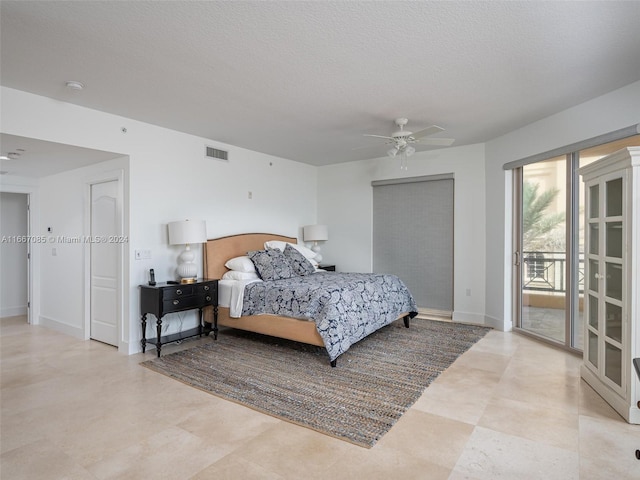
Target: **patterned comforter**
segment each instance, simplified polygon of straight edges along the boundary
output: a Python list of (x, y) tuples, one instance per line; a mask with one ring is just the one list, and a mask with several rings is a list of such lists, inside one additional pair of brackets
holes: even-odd
[(333, 273), (318, 272), (313, 274), (272, 281), (256, 282), (246, 285), (245, 289), (242, 315), (270, 314), (312, 320), (316, 323), (317, 329), (323, 340), (331, 361), (349, 349), (349, 347), (373, 332), (397, 319), (401, 313), (408, 313), (412, 318), (417, 312), (417, 307), (411, 293), (397, 276), (385, 274)]

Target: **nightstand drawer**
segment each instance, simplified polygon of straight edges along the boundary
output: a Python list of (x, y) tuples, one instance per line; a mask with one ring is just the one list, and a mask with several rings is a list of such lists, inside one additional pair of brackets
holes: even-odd
[(165, 299), (163, 302), (163, 311), (165, 314), (174, 312), (186, 309), (190, 309), (195, 308), (199, 305), (203, 303), (203, 300), (199, 297), (191, 295), (193, 296), (183, 297), (185, 298)]
[(182, 297), (192, 296), (195, 292), (195, 289), (193, 285), (180, 285), (173, 288), (168, 288), (164, 290), (163, 294), (163, 298), (167, 300), (172, 299), (178, 299)]
[(201, 295), (208, 295), (217, 296), (217, 282), (212, 282), (208, 284), (198, 285), (197, 284), (196, 290), (196, 294)]

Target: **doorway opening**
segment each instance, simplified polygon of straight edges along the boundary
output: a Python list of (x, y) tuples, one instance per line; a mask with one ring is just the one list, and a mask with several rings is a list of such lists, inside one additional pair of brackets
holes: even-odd
[(29, 193), (0, 192), (0, 236), (3, 240), (0, 244), (0, 257), (2, 265), (0, 283), (0, 317), (25, 316), (27, 324), (31, 322), (29, 313), (30, 303), (30, 263), (31, 251), (30, 232)]

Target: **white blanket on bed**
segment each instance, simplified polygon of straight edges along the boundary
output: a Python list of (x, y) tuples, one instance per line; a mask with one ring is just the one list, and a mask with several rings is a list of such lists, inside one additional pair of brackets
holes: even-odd
[(235, 318), (241, 318), (243, 306), (245, 286), (250, 283), (263, 281), (258, 279), (246, 280), (225, 280), (227, 279), (218, 281), (218, 306), (229, 308), (230, 312), (230, 317)]

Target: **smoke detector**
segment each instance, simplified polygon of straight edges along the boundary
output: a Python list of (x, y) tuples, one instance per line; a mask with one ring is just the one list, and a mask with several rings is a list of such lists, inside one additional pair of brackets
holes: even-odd
[(65, 85), (66, 85), (67, 88), (74, 90), (81, 90), (84, 88), (84, 84), (78, 81), (67, 81)]

